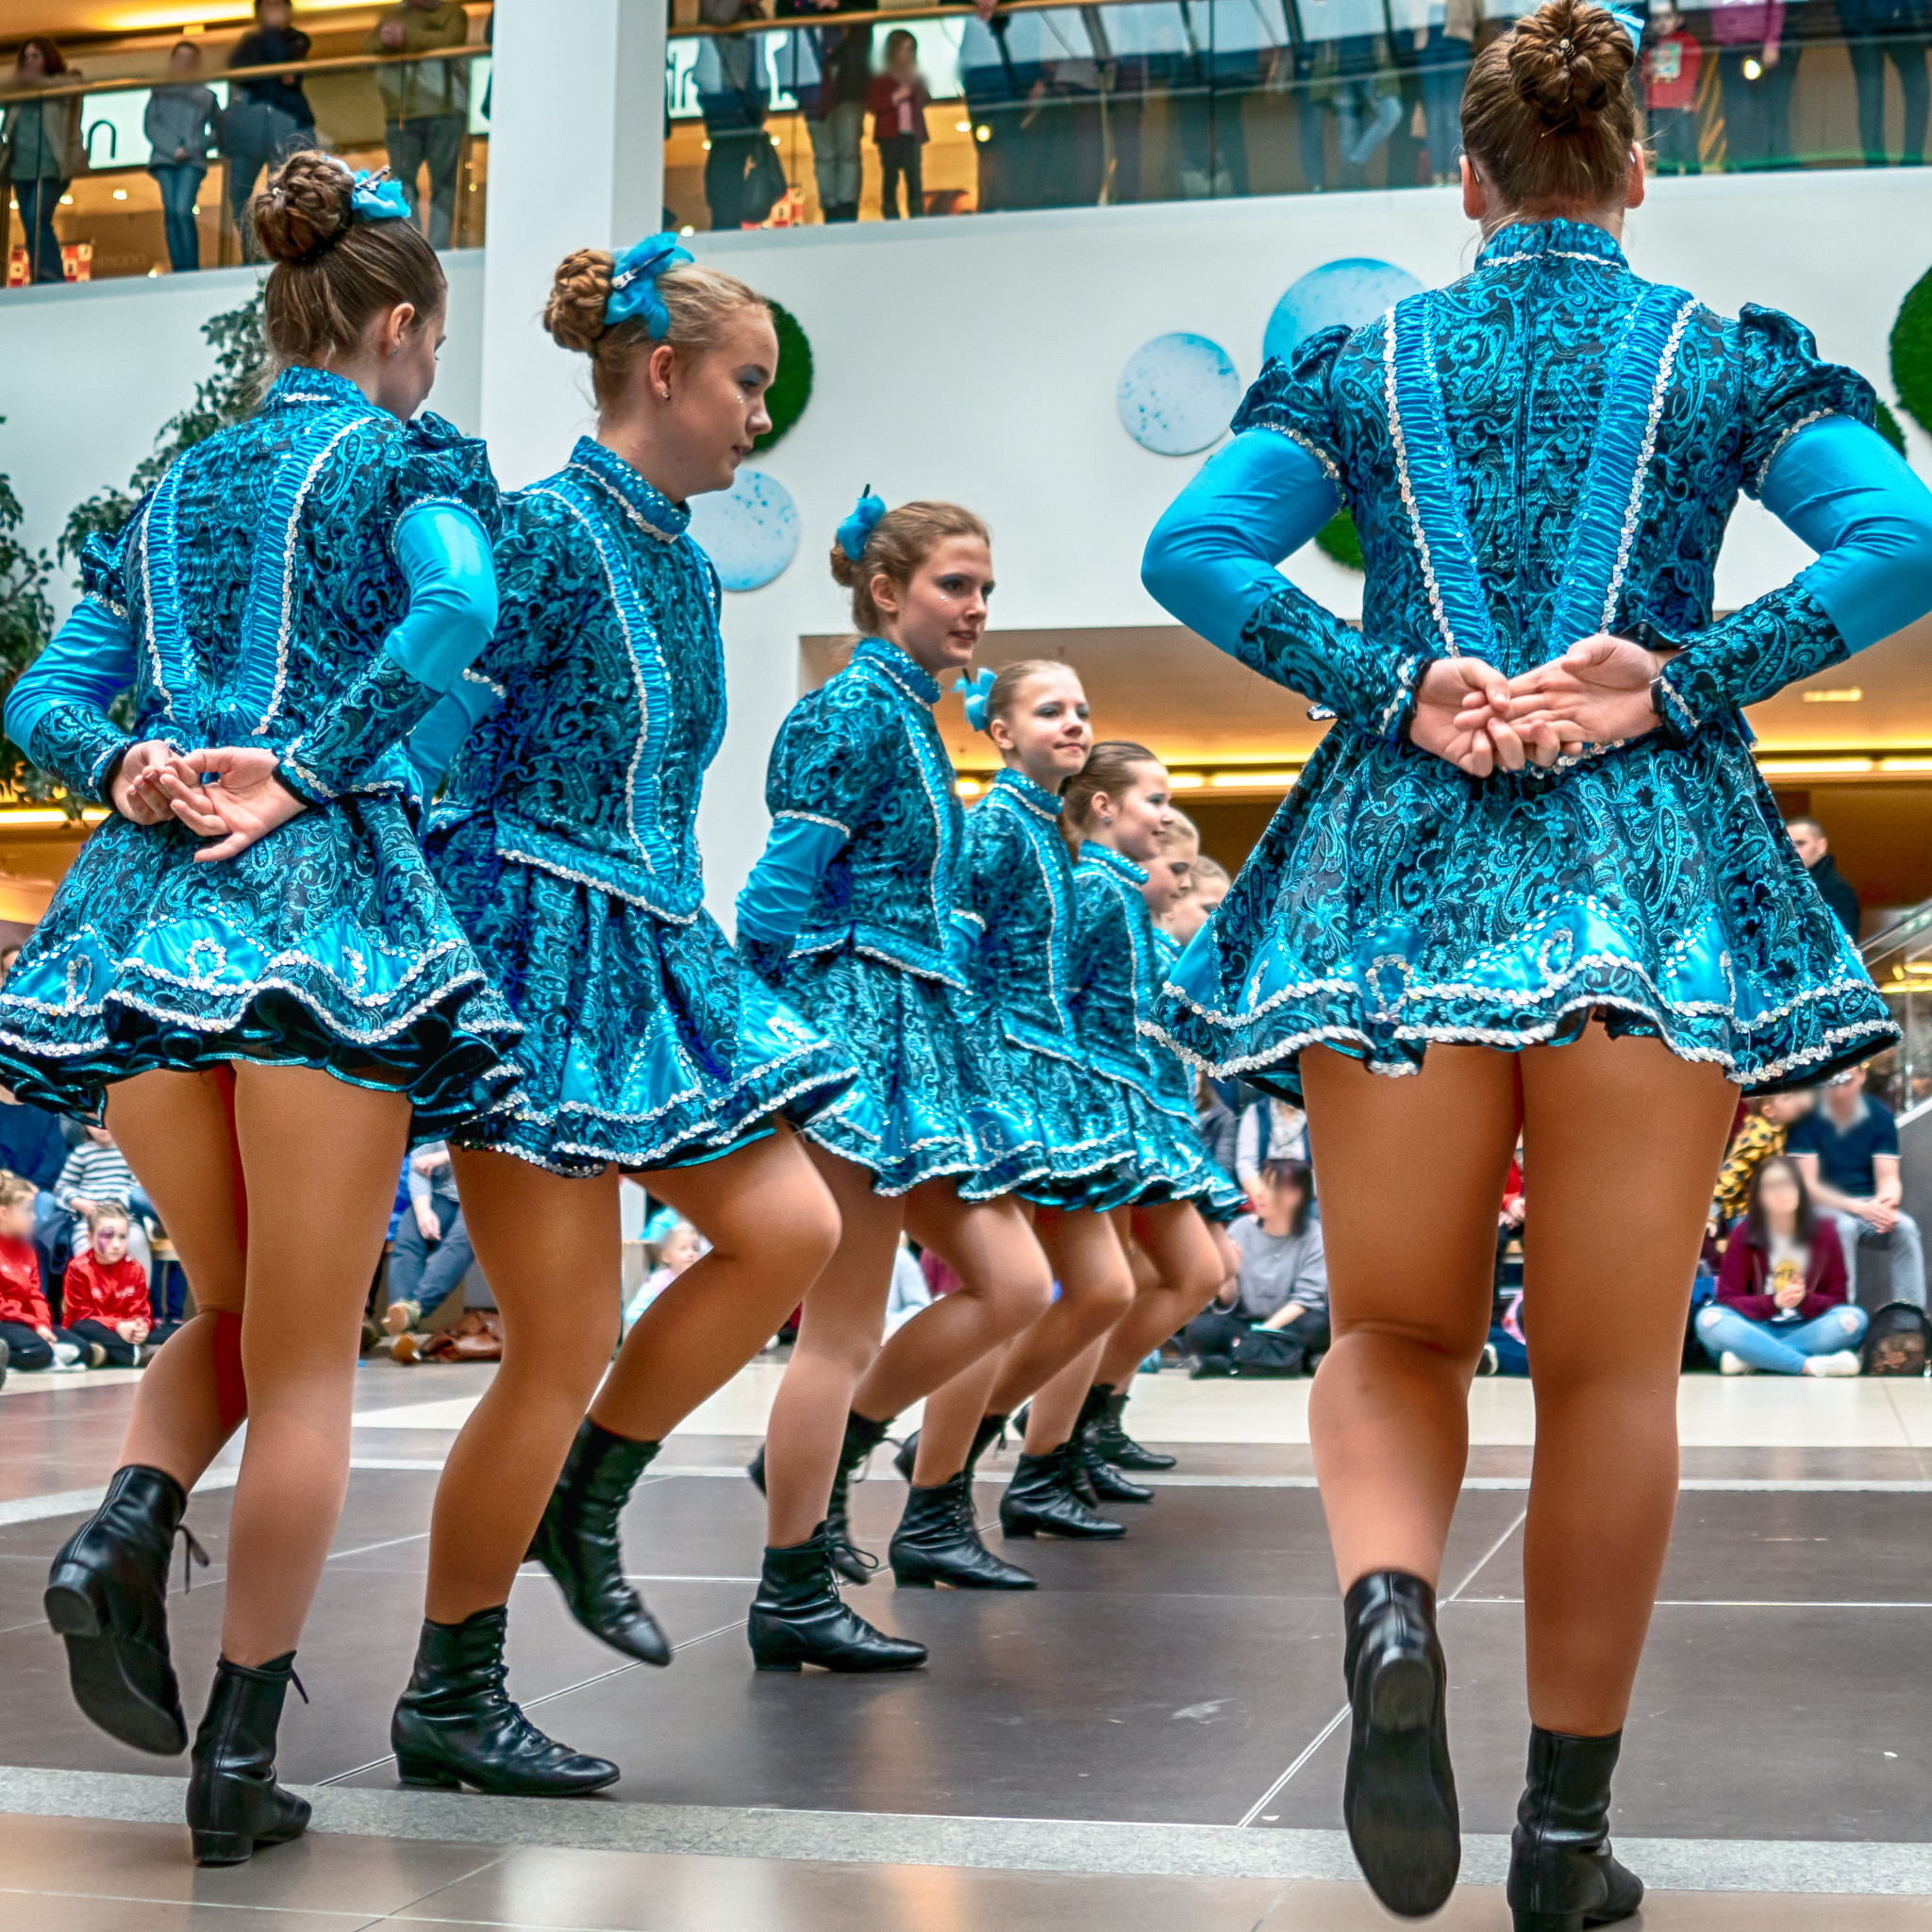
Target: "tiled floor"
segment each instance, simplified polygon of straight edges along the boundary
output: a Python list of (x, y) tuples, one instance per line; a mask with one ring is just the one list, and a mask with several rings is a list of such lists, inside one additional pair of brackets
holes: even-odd
[[(630, 1666), (574, 1626), (546, 1578), (526, 1572), (515, 1589), (510, 1686), (554, 1734), (623, 1763), (625, 1778), (602, 1799), (560, 1806), (397, 1790), (386, 1723), (412, 1651), (435, 1472), (487, 1369), (364, 1370), (351, 1489), (300, 1662), (312, 1703), (287, 1717), (281, 1767), (317, 1804), (311, 1836), (237, 1871), (196, 1873), (177, 1824), (184, 1763), (128, 1753), (78, 1721), (38, 1603), (47, 1558), (112, 1466), (133, 1377), (12, 1378), (0, 1400), (0, 1927), (98, 1932), (308, 1932), (385, 1923), (688, 1932), (866, 1929), (1324, 1932), (1389, 1924), (1356, 1878), (1340, 1825), (1340, 1618), (1306, 1443), (1306, 1386), (1140, 1378), (1131, 1423), (1183, 1458), (1118, 1545), (1021, 1547), (1043, 1588), (1024, 1597), (864, 1590), (866, 1614), (932, 1644), (932, 1665), (911, 1677), (756, 1676), (741, 1634), (762, 1530), (758, 1499), (738, 1473), (760, 1431), (776, 1372), (754, 1367), (676, 1435), (627, 1514), (626, 1547), (680, 1653), (669, 1672)], [(1686, 1491), (1618, 1782), (1619, 1843), (1654, 1887), (1641, 1924), (1684, 1932), (1932, 1927), (1932, 1384), (1703, 1378), (1683, 1383)], [(1439, 1924), (1457, 1930), (1507, 1925), (1499, 1890), (1527, 1721), (1521, 1688), (1521, 1529), (1533, 1414), (1523, 1384), (1477, 1384), (1471, 1472), (1444, 1576), (1452, 1726), (1466, 1833), (1465, 1883)], [(190, 1517), (214, 1561), (170, 1607), (175, 1651), (192, 1703), (213, 1664), (221, 1615), (230, 1468), (197, 1493)], [(860, 1537), (882, 1550), (904, 1493), (883, 1458), (855, 1496)]]

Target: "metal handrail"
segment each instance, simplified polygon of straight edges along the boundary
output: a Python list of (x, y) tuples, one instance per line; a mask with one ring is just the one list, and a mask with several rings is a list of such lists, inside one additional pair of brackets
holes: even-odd
[(139, 77), (123, 77), (0, 92), (0, 105), (124, 92), (136, 92), (167, 85), (241, 81), (295, 75), (300, 77), (452, 59), (472, 60), (490, 57), (493, 49), (484, 44), (471, 43), (439, 50), (379, 56), (341, 56), (266, 65), (227, 68), (195, 76), (187, 83), (173, 82), (166, 74)]
[[(758, 18), (721, 25), (674, 25), (667, 29), (667, 38), (681, 39), (807, 30), (838, 25), (873, 25), (974, 16), (978, 10), (971, 3), (920, 7), (882, 8), (875, 11), (830, 11), (772, 19)], [(1091, 7), (1136, 6), (1148, 4), (1148, 0), (1002, 0), (993, 17), (1036, 10), (1076, 11)]]

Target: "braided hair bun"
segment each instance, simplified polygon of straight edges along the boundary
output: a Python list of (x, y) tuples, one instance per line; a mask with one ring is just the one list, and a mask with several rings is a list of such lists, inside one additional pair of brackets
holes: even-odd
[(1509, 38), (1507, 63), (1511, 82), (1545, 127), (1554, 132), (1578, 127), (1595, 119), (1626, 83), (1637, 53), (1626, 30), (1607, 11), (1578, 0), (1555, 0), (1520, 23)]
[(351, 225), (352, 172), (341, 162), (316, 150), (298, 151), (272, 173), (262, 191), (252, 199), (250, 210), (256, 232), (266, 253), (276, 261), (299, 265), (314, 262), (341, 240)]
[(580, 249), (564, 259), (558, 268), (541, 320), (548, 333), (565, 351), (591, 354), (605, 329), (605, 313), (611, 288), (615, 258), (608, 250)]

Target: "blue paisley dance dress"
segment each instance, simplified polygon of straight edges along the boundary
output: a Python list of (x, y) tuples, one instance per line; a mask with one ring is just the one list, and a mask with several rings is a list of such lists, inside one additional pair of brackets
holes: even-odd
[[(1159, 1038), (1150, 1023), (1141, 1027), (1142, 1044), (1154, 1073), (1157, 1089), (1168, 1111), (1185, 1118), (1202, 1155), (1212, 1167), (1216, 1181), (1208, 1193), (1197, 1197), (1197, 1204), (1208, 1219), (1224, 1224), (1250, 1210), (1245, 1191), (1208, 1151), (1199, 1130), (1198, 1111), (1194, 1103), (1194, 1071), (1190, 1062)], [(1139, 1010), (1143, 1017), (1156, 1011), (1161, 987), (1183, 951), (1178, 941), (1159, 926), (1154, 926), (1150, 979), (1142, 988)]]
[[(1142, 575), (1156, 596), (1212, 641), (1337, 717), (1225, 901), (1170, 974), (1157, 1026), (1192, 1059), (1298, 1099), (1297, 1055), (1319, 1041), (1391, 1074), (1416, 1071), (1432, 1041), (1510, 1048), (1572, 1038), (1596, 1010), (1613, 1034), (1644, 1034), (1761, 1093), (1810, 1083), (1883, 1048), (1898, 1032), (1854, 948), (1799, 865), (1752, 758), (1740, 708), (1840, 660), (1932, 607), (1932, 497), (1871, 428), (1874, 397), (1861, 376), (1819, 359), (1808, 333), (1782, 313), (1747, 306), (1736, 320), (1636, 275), (1602, 228), (1562, 220), (1501, 228), (1457, 284), (1407, 298), (1366, 328), (1322, 330), (1265, 370), (1236, 418), (1236, 435), (1156, 528)], [(1517, 675), (1601, 629), (1676, 649), (1657, 687), (1665, 728), (1539, 770), (1474, 780), (1407, 739), (1417, 681), (1434, 658), (1464, 652)], [(1739, 489), (1760, 499), (1821, 556), (1790, 584), (1714, 619), (1713, 565)], [(1365, 547), (1366, 583), (1359, 632), (1331, 616), (1274, 569), (1343, 503)]]
[(807, 1138), (873, 1173), (874, 1191), (893, 1196), (931, 1179), (954, 1176), (974, 1199), (1021, 1187), (1043, 1167), (1025, 1112), (997, 1094), (995, 1069), (971, 1022), (966, 980), (956, 958), (955, 883), (964, 827), (950, 764), (931, 713), (941, 686), (893, 643), (861, 637), (848, 666), (790, 711), (770, 755), (766, 798), (774, 822), (769, 842), (737, 903), (740, 945), (784, 998), (857, 1058), (861, 1083), (805, 1125)]
[(1134, 1150), (1125, 1113), (1110, 1082), (1095, 1078), (1088, 1066), (1074, 1017), (1074, 954), (1077, 909), (1073, 860), (1058, 826), (1062, 800), (1013, 769), (998, 773), (983, 800), (966, 814), (954, 914), (961, 932), (964, 968), (972, 992), (974, 1032), (993, 1067), (997, 1092), (1028, 1123), (1025, 1137), (1041, 1170), (1016, 1189), (1026, 1201), (1065, 1210), (1096, 1208), (1117, 1199)]
[(504, 612), (494, 642), (474, 673), (416, 735), (418, 760), (434, 771), (459, 742), (431, 824), (430, 862), (457, 915), (524, 1028), (520, 1104), (458, 1139), (567, 1175), (707, 1162), (768, 1133), (774, 1114), (802, 1121), (851, 1086), (851, 1058), (801, 1021), (742, 965), (705, 906), (695, 831), (702, 782), (725, 729), (724, 676), (716, 573), (688, 533), (689, 515), (608, 448), (581, 439), (563, 471), (507, 499), (496, 561)]
[(1127, 1160), (1108, 1207), (1194, 1200), (1206, 1207), (1217, 1190), (1233, 1186), (1207, 1154), (1184, 1093), (1176, 1100), (1172, 1070), (1179, 1064), (1145, 1033), (1150, 1003), (1158, 987), (1156, 934), (1141, 890), (1148, 877), (1142, 867), (1091, 840), (1083, 845), (1074, 871), (1077, 914), (1071, 1005), (1091, 1077), (1103, 1083), (1124, 1116), (1130, 1143)]
[[(318, 1067), (348, 1081), (408, 1094), (417, 1139), (436, 1138), (509, 1102), (517, 1029), (427, 872), (416, 836), (417, 785), (404, 741), (487, 643), (497, 608), (488, 553), (499, 504), (483, 449), (431, 415), (402, 423), (336, 375), (296, 366), (278, 375), (258, 415), (198, 444), (174, 463), (116, 538), (91, 540), (83, 559), (84, 601), (8, 698), (8, 734), (77, 796), (102, 803), (120, 756), (138, 741), (163, 739), (179, 748), (267, 747), (308, 808), (228, 861), (197, 862), (198, 837), (175, 820), (146, 826), (114, 815), (88, 840), (0, 992), (0, 1077), (33, 1102), (97, 1119), (106, 1085), (152, 1070), (194, 1071), (242, 1059)], [(108, 707), (131, 689), (134, 730), (113, 723)]]

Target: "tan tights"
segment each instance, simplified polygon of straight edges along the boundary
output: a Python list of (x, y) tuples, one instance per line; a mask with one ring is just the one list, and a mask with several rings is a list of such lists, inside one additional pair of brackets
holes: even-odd
[(1569, 1735), (1604, 1736), (1623, 1725), (1670, 1532), (1677, 1491), (1676, 1393), (1690, 1286), (1737, 1092), (1715, 1066), (1680, 1060), (1654, 1039), (1612, 1039), (1593, 1023), (1576, 1042), (1507, 1054), (1477, 1046), (1432, 1045), (1419, 1076), (1388, 1080), (1330, 1049), (1309, 1048), (1300, 1062), (1321, 1196), (1334, 1341), (1312, 1386), (1309, 1418), (1316, 1467), (1341, 1587), (1386, 1568), (1436, 1581), (1467, 1457), (1467, 1391), (1490, 1324), (1497, 1212), (1520, 1116), (1527, 1202), (1524, 1315), (1536, 1399), (1537, 1435), (1524, 1545), (1529, 1704), (1534, 1723)]
[(658, 1441), (736, 1374), (774, 1334), (831, 1256), (838, 1240), (838, 1213), (795, 1135), (781, 1124), (773, 1134), (716, 1161), (645, 1174), (650, 1191), (699, 1228), (711, 1249), (654, 1300), (628, 1337), (600, 1391), (597, 1387), (618, 1338), (622, 1287), (617, 1170), (582, 1179), (559, 1177), (507, 1154), (452, 1151), (467, 1227), (505, 1324), (503, 1362), (449, 1454), (434, 1505), (425, 1615), (446, 1624), (505, 1603), (587, 1407), (597, 1424), (632, 1441)]
[(345, 1493), (361, 1313), (379, 1257), (411, 1118), (405, 1096), (353, 1085), (316, 1069), (243, 1063), (208, 1074), (148, 1072), (109, 1089), (107, 1123), (175, 1244), (194, 1295), (196, 1315), (161, 1347), (139, 1390), (121, 1460), (160, 1468), (191, 1489), (238, 1426), (244, 1409), (249, 1424), (232, 1508), (221, 1651), (231, 1662), (258, 1666), (296, 1647)]

